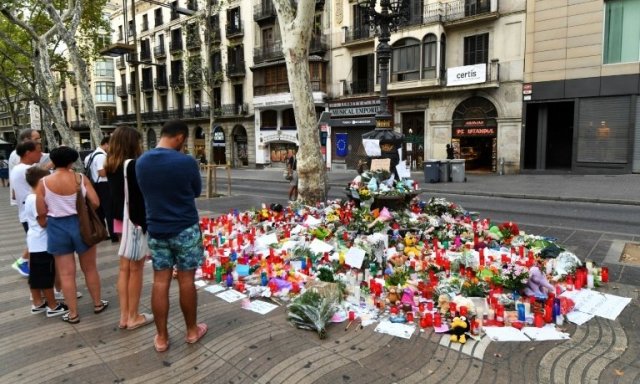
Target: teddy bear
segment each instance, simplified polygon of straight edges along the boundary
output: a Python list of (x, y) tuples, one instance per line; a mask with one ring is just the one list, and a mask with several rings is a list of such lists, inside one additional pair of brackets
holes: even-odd
[(450, 328), (447, 333), (451, 334), (450, 338), (451, 342), (458, 342), (461, 344), (466, 344), (466, 338), (465, 334), (469, 328), (469, 324), (465, 316), (458, 317), (457, 316), (452, 319)]
[(415, 235), (411, 233), (407, 233), (404, 238), (404, 249), (403, 251), (405, 255), (409, 256), (414, 255), (412, 256), (416, 256), (420, 255), (420, 251), (416, 246), (417, 242), (418, 242), (416, 237)]
[(554, 292), (555, 289), (553, 285), (550, 284), (545, 275), (538, 266), (532, 266), (529, 271), (529, 279), (525, 288), (524, 287), (524, 292), (526, 296), (546, 297), (549, 292)]
[(444, 315), (448, 313), (450, 309), (450, 299), (449, 295), (445, 294), (440, 294), (438, 298), (438, 303), (437, 307), (439, 308), (441, 314)]
[(400, 302), (400, 297), (398, 293), (397, 288), (392, 286), (393, 287), (389, 287), (387, 296), (386, 301), (391, 305), (395, 305), (399, 300)]

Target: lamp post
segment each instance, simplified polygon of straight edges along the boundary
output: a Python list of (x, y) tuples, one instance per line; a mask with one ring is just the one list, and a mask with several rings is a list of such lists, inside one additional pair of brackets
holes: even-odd
[[(390, 36), (406, 19), (408, 7), (408, 0), (358, 0), (358, 6), (366, 13), (365, 20), (376, 33), (378, 40), (376, 51), (378, 61), (380, 85), (380, 104), (379, 109), (375, 117), (376, 125), (375, 129), (362, 135), (363, 139), (379, 140), (382, 155), (374, 158), (386, 158), (391, 159), (391, 172), (396, 174), (395, 167), (399, 162), (399, 155), (397, 151), (401, 146), (404, 135), (394, 131), (392, 125), (392, 116), (388, 109), (388, 101), (387, 88), (389, 72), (389, 65), (392, 50), (389, 44)], [(379, 2), (380, 11), (375, 10)]]

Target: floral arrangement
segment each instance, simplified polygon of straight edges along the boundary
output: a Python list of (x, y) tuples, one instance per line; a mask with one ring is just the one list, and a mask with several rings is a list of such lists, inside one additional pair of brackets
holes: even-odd
[(498, 228), (501, 234), (503, 239), (507, 241), (511, 240), (514, 236), (518, 236), (520, 232), (520, 231), (516, 223), (510, 222), (506, 222), (504, 223), (499, 225)]
[(503, 266), (501, 273), (494, 276), (493, 282), (499, 284), (508, 290), (513, 291), (519, 291), (523, 289), (526, 285), (528, 281), (529, 276), (528, 269), (524, 266), (514, 263), (510, 263)]
[(460, 294), (467, 297), (485, 297), (488, 293), (490, 288), (488, 283), (476, 277), (471, 278), (467, 279), (462, 283), (460, 290)]

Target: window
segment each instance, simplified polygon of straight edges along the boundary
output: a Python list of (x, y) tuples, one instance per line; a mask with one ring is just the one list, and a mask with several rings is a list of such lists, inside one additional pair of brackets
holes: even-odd
[(446, 76), (446, 36), (445, 34), (441, 34), (440, 43), (440, 78), (445, 80)]
[(145, 31), (148, 30), (149, 26), (148, 19), (148, 15), (146, 14), (145, 13), (142, 17), (142, 22), (141, 31)]
[(420, 44), (419, 40), (406, 38), (399, 41), (393, 45), (392, 60), (392, 81), (397, 81), (418, 80), (420, 76), (420, 72), (419, 68), (420, 64)]
[(114, 88), (115, 90), (114, 82), (96, 82), (95, 85), (96, 98), (96, 102), (115, 102), (115, 95)]
[(472, 65), (477, 64), (488, 63), (489, 39), (489, 33), (477, 35), (466, 37), (464, 39), (464, 65)]
[(113, 60), (109, 59), (98, 59), (95, 64), (95, 71), (94, 69), (95, 76), (102, 77), (114, 77), (114, 64)]
[(163, 24), (163, 17), (162, 10), (163, 9), (159, 8), (154, 11), (155, 27), (157, 27)]
[(640, 1), (636, 0), (611, 0), (605, 2), (604, 52), (603, 57), (604, 64), (631, 62), (635, 62), (640, 61), (640, 22)]
[(425, 37), (423, 45), (424, 45), (423, 52), (423, 73), (422, 77), (426, 79), (436, 77), (437, 55), (437, 39), (434, 34), (430, 34)]

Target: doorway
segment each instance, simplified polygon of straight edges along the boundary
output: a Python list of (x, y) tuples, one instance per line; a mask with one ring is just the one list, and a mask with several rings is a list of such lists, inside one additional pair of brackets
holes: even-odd
[(402, 116), (402, 130), (405, 137), (405, 140), (403, 148), (403, 159), (407, 160), (411, 169), (421, 169), (424, 156), (424, 111), (419, 112), (403, 113)]
[(574, 102), (562, 102), (531, 104), (527, 104), (526, 115), (524, 157), (524, 169), (550, 170), (558, 170), (571, 169), (573, 156)]

